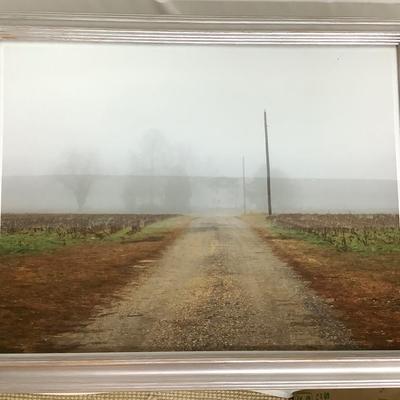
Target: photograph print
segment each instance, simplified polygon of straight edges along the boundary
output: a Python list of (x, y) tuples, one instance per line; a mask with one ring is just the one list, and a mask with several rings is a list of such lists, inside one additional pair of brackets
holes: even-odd
[(398, 177), (398, 116), (396, 50), (391, 47), (318, 46), (313, 47), (18, 43), (3, 44), (3, 115), (0, 258), (0, 353), (280, 350), (363, 350), (400, 349), (400, 247)]

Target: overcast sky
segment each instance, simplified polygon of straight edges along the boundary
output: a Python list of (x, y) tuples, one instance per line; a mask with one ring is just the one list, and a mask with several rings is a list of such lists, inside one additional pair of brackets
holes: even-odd
[(394, 132), (397, 115), (395, 100), (396, 84), (395, 48), (378, 47), (223, 47), (139, 45), (53, 44), (6, 43), (5, 48), (5, 75), (4, 108), (5, 124), (3, 170), (5, 175), (36, 175), (58, 173), (70, 153), (87, 154), (96, 161), (93, 173), (112, 174), (140, 174), (144, 158), (149, 160), (149, 137), (159, 138), (159, 149), (155, 151), (155, 173), (167, 173), (170, 167), (194, 175), (241, 176), (241, 157), (246, 157), (247, 175), (254, 175), (265, 164), (263, 109), (268, 111), (272, 167), (274, 174), (294, 178), (359, 178), (396, 179)]

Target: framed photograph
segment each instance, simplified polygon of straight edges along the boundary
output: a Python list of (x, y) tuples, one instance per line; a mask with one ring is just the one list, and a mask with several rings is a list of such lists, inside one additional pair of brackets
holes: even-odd
[(389, 2), (216, 1), (56, 2), (3, 1), (0, 5), (1, 207), (0, 258), (0, 391), (55, 393), (137, 390), (224, 389), (275, 389), (381, 387), (400, 387), (400, 182), (399, 80), (400, 4)]

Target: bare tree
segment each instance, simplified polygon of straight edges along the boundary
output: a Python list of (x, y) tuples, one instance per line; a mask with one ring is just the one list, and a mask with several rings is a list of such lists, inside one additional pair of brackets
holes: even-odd
[(95, 180), (94, 170), (97, 163), (96, 158), (91, 154), (72, 151), (67, 154), (66, 160), (62, 166), (62, 174), (58, 176), (59, 181), (72, 193), (76, 201), (79, 213), (81, 212), (87, 200), (91, 188)]
[(159, 212), (162, 207), (163, 193), (160, 183), (160, 177), (168, 172), (169, 166), (173, 157), (172, 150), (170, 145), (162, 133), (153, 129), (143, 134), (136, 151), (131, 153), (130, 175), (127, 179), (123, 193), (123, 200), (128, 211), (155, 212)]

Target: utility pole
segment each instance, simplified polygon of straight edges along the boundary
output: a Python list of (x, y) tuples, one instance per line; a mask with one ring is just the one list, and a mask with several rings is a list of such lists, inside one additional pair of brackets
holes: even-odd
[(272, 215), (272, 207), (271, 188), (271, 184), (270, 167), (269, 146), (268, 136), (268, 132), (267, 117), (266, 110), (264, 110), (264, 121), (265, 137), (266, 159), (267, 187), (267, 193), (268, 215)]
[(245, 158), (243, 155), (242, 160), (242, 176), (243, 194), (243, 213), (246, 214), (246, 182), (245, 165)]
[[(396, 176), (397, 180), (398, 198), (398, 208), (399, 218), (398, 222), (400, 228), (400, 134), (399, 129), (400, 127), (399, 120), (396, 120), (397, 124), (395, 132), (395, 140), (396, 166)], [(399, 107), (398, 112), (399, 117), (400, 115), (400, 45), (396, 45), (397, 53), (397, 92), (397, 106)]]
[[(5, 65), (4, 61), (5, 53), (4, 49), (5, 45), (0, 41), (0, 104), (1, 102), (0, 111), (0, 156), (3, 160), (4, 153), (3, 148), (4, 126), (4, 69)], [(1, 211), (2, 201), (1, 197), (2, 189), (2, 179), (0, 179), (0, 236), (2, 232), (2, 224)], [(4, 176), (2, 168), (3, 163), (0, 163), (0, 177)]]

